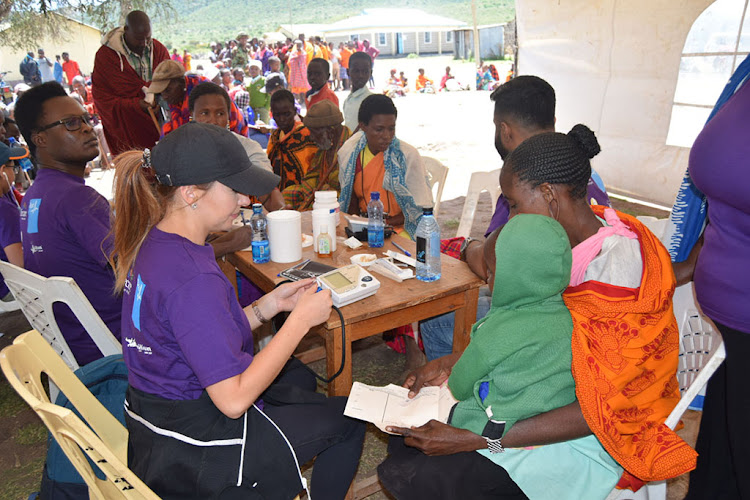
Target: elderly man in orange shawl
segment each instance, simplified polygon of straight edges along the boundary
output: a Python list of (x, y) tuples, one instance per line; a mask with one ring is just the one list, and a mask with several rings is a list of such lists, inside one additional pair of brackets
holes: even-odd
[[(588, 205), (585, 192), (591, 172), (589, 159), (601, 150), (592, 131), (577, 124), (569, 134), (541, 133), (526, 140), (507, 157), (499, 181), (510, 206), (510, 217), (526, 212), (553, 217), (563, 226), (571, 243), (573, 258), (570, 286), (562, 296), (574, 322), (571, 345), (576, 402), (517, 422), (500, 435), (481, 435), (432, 420), (421, 427), (388, 429), (404, 436), (389, 443), (389, 458), (377, 468), (382, 484), (398, 498), (509, 498), (604, 499), (617, 484), (638, 488), (643, 482), (667, 479), (692, 470), (696, 463), (696, 452), (663, 423), (681, 397), (676, 377), (679, 348), (678, 328), (671, 308), (675, 282), (669, 255), (655, 236), (637, 219), (606, 207)], [(443, 384), (462, 353), (455, 353), (430, 362), (408, 376), (405, 384), (414, 396), (422, 386)]]
[(349, 129), (343, 125), (344, 118), (339, 108), (332, 102), (328, 100), (322, 100), (311, 106), (303, 120), (304, 125), (309, 129), (310, 137), (318, 147), (318, 151), (313, 156), (307, 171), (299, 184), (289, 186), (283, 190), (284, 199), (286, 204), (296, 210), (310, 210), (313, 204), (315, 191), (330, 190), (339, 191), (340, 187), (338, 178), (339, 168), (337, 154), (343, 144), (351, 135)]
[[(188, 97), (193, 88), (201, 83), (211, 81), (201, 75), (186, 75), (183, 65), (176, 61), (166, 60), (159, 64), (154, 72), (151, 84), (148, 88), (148, 94), (161, 96), (169, 105), (169, 116), (161, 126), (161, 137), (192, 120)], [(231, 104), (228, 129), (247, 138), (248, 128), (241, 112), (233, 101)]]

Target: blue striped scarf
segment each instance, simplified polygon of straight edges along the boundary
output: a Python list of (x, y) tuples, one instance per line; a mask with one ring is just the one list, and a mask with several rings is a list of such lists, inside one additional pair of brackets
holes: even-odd
[[(407, 167), (407, 160), (400, 147), (400, 141), (395, 137), (384, 153), (384, 159), (385, 173), (383, 181), (383, 189), (393, 193), (400, 208), (404, 215), (404, 227), (412, 238), (416, 230), (418, 221), (422, 214), (422, 209), (415, 204), (414, 199), (406, 184), (405, 178)], [(363, 133), (348, 160), (347, 164), (340, 167), (339, 177), (341, 189), (339, 200), (340, 207), (346, 211), (349, 207), (353, 190), (357, 159), (367, 145), (366, 135)]]

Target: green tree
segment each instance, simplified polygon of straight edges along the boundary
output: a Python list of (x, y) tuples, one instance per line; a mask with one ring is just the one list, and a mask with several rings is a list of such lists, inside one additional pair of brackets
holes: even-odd
[(68, 40), (71, 35), (66, 28), (65, 16), (93, 25), (104, 32), (116, 26), (122, 25), (128, 12), (135, 10), (145, 10), (152, 18), (156, 17), (163, 21), (171, 20), (175, 15), (171, 0), (53, 0), (0, 0), (0, 46), (9, 46), (14, 48), (27, 50), (36, 46), (46, 37)]

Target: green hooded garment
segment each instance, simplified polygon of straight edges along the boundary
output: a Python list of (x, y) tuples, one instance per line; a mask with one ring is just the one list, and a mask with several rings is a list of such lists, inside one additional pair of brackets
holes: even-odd
[(572, 403), (575, 399), (575, 386), (571, 371), (571, 337), (573, 326), (570, 314), (562, 299), (562, 293), (569, 284), (572, 258), (569, 240), (562, 226), (552, 218), (540, 215), (524, 214), (513, 217), (505, 226), (499, 236), (495, 247), (496, 265), (491, 306), (487, 316), (473, 325), (470, 344), (452, 370), (448, 383), (453, 395), (459, 402), (454, 409), (450, 424), (481, 435), (489, 419), (506, 422), (504, 433), (517, 421)]

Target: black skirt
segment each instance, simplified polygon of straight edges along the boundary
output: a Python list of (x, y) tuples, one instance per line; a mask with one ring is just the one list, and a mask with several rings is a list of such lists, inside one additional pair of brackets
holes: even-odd
[(205, 390), (199, 399), (184, 401), (167, 400), (129, 387), (125, 405), (127, 426), (129, 431), (128, 464), (131, 470), (162, 498), (281, 499), (293, 499), (305, 486), (294, 451), (285, 436), (272, 420), (254, 405), (239, 419), (230, 419), (217, 409)]

